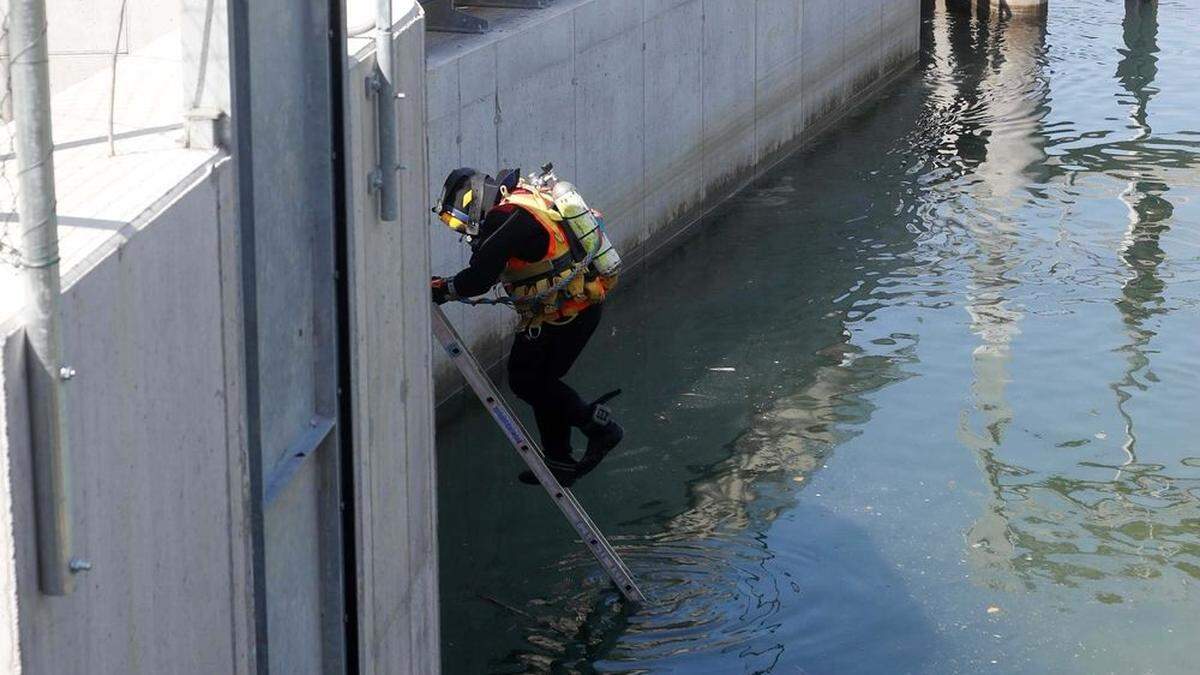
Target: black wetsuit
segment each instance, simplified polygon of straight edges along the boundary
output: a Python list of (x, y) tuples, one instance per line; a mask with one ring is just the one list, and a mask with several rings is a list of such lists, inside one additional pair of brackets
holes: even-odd
[[(591, 410), (576, 391), (562, 381), (587, 343), (600, 320), (601, 304), (593, 304), (564, 325), (542, 324), (540, 334), (533, 338), (523, 331), (515, 337), (508, 362), (509, 384), (516, 395), (532, 406), (546, 456), (552, 459), (567, 459), (571, 452), (571, 427), (584, 425), (591, 418)], [(537, 262), (543, 258), (549, 245), (548, 234), (532, 215), (520, 208), (511, 213), (491, 212), (485, 217), (468, 267), (455, 275), (453, 282), (456, 293), (464, 298), (483, 294), (496, 284), (509, 259), (514, 257), (529, 262)]]

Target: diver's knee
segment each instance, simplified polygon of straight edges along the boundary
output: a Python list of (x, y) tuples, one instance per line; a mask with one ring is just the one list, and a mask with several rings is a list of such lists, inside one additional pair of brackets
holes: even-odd
[(540, 379), (529, 374), (516, 371), (509, 371), (509, 386), (516, 396), (522, 400), (528, 402), (537, 398), (540, 390), (544, 388)]

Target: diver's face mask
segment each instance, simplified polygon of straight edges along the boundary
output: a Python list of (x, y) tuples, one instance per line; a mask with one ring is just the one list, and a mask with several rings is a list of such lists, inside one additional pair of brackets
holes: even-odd
[[(439, 219), (455, 232), (468, 236), (474, 236), (478, 234), (478, 220), (471, 217), (469, 213), (462, 211), (461, 205), (448, 205), (439, 210)], [(469, 202), (471, 198), (471, 191), (467, 190), (459, 199)]]

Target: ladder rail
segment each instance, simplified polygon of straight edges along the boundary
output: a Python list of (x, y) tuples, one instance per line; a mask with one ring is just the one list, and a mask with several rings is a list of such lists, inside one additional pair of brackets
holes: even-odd
[(433, 304), (433, 331), (436, 338), (525, 463), (624, 597), (632, 602), (641, 603), (646, 599), (630, 570), (570, 490), (561, 485), (544, 462), (543, 453), (477, 361), (467, 348), (440, 307)]

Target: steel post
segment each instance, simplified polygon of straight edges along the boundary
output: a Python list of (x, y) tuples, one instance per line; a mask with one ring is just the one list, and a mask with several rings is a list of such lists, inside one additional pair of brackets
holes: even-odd
[(63, 365), (59, 308), (61, 288), (55, 196), (45, 0), (10, 0), (10, 65), (18, 181), (17, 207), (21, 232), (21, 261), (27, 294), (24, 316), (36, 517), (40, 587), (48, 595), (65, 595), (73, 592), (73, 571), (88, 569), (84, 561), (71, 562), (72, 532), (69, 449), (64, 406), (64, 383), (74, 372)]

